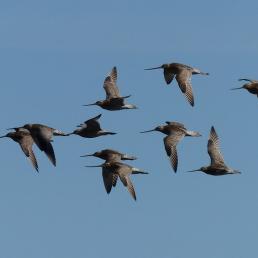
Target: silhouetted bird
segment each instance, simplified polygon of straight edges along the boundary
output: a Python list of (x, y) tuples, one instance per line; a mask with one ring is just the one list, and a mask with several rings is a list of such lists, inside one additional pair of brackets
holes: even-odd
[(99, 114), (99, 115), (86, 121), (78, 126), (79, 128), (75, 130), (71, 133), (68, 135), (74, 134), (78, 135), (82, 137), (89, 138), (93, 138), (105, 135), (112, 135), (117, 134), (113, 132), (109, 132), (101, 129), (100, 124), (98, 121), (98, 120), (101, 116), (101, 114)]
[(140, 132), (143, 133), (157, 131), (161, 132), (167, 135), (163, 140), (164, 140), (165, 149), (168, 156), (169, 156), (171, 165), (175, 173), (177, 171), (178, 163), (178, 157), (176, 147), (179, 142), (186, 136), (192, 136), (196, 137), (202, 135), (198, 132), (192, 131), (187, 130), (183, 124), (181, 123), (175, 122), (171, 122), (167, 121), (166, 123), (168, 124), (160, 126), (159, 126), (151, 130)]
[(113, 177), (111, 176), (113, 173), (118, 175), (123, 184), (128, 190), (134, 199), (135, 201), (136, 199), (136, 194), (132, 183), (129, 176), (132, 174), (149, 174), (146, 172), (123, 163), (114, 161), (115, 162), (106, 162), (103, 164), (95, 166), (86, 166), (89, 167), (102, 167), (102, 172), (105, 176), (104, 182), (106, 189), (108, 193), (110, 192), (113, 184)]
[(19, 128), (24, 128), (28, 130), (30, 133), (34, 141), (41, 151), (45, 152), (45, 153), (53, 165), (56, 166), (56, 160), (54, 150), (52, 144), (51, 144), (53, 135), (54, 136), (69, 136), (63, 132), (45, 125), (39, 124), (26, 124), (23, 126)]
[(38, 173), (38, 166), (36, 158), (32, 149), (32, 146), (34, 142), (29, 131), (25, 129), (21, 128), (9, 128), (15, 130), (15, 132), (10, 132), (5, 135), (0, 137), (1, 138), (7, 137), (10, 138), (19, 144), (21, 148), (24, 153), (30, 160), (33, 166), (36, 170)]
[(194, 99), (192, 90), (191, 79), (192, 75), (194, 74), (209, 75), (209, 73), (205, 73), (196, 68), (193, 68), (187, 65), (182, 64), (178, 63), (172, 63), (168, 64), (164, 64), (158, 67), (150, 68), (144, 70), (163, 69), (164, 71), (164, 77), (167, 84), (170, 84), (174, 78), (175, 77), (182, 92), (185, 96), (190, 104), (194, 107)]
[(129, 97), (130, 97), (130, 95), (122, 97), (119, 92), (119, 90), (116, 83), (117, 81), (117, 70), (114, 66), (109, 76), (106, 77), (104, 81), (104, 86), (103, 86), (106, 93), (106, 98), (105, 100), (97, 101), (95, 103), (84, 105), (85, 106), (97, 105), (104, 109), (112, 111), (120, 110), (125, 109), (136, 109), (136, 106), (134, 105), (129, 104), (125, 104), (125, 99)]
[(211, 162), (210, 166), (205, 167), (201, 167), (200, 169), (193, 170), (188, 172), (202, 171), (203, 172), (210, 175), (217, 176), (231, 174), (238, 174), (242, 173), (238, 171), (231, 168), (230, 168), (225, 164), (224, 159), (220, 151), (219, 143), (219, 139), (217, 134), (213, 126), (212, 125), (211, 129), (207, 147), (209, 156), (210, 156)]
[(239, 81), (246, 81), (250, 82), (245, 84), (241, 87), (235, 88), (230, 89), (233, 90), (241, 89), (245, 89), (250, 93), (256, 95), (258, 98), (258, 82), (257, 80), (243, 79), (239, 79)]

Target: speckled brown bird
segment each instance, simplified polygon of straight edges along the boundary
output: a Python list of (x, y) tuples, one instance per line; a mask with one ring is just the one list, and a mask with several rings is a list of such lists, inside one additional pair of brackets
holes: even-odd
[(171, 165), (175, 173), (177, 171), (178, 163), (178, 157), (176, 147), (179, 142), (186, 136), (190, 136), (195, 137), (202, 136), (199, 132), (187, 130), (183, 124), (181, 123), (176, 122), (172, 122), (166, 121), (166, 125), (162, 125), (155, 128), (151, 130), (141, 132), (141, 133), (145, 133), (154, 131), (158, 131), (163, 133), (167, 135), (163, 140), (164, 140), (164, 144), (166, 152), (170, 160)]
[(130, 177), (131, 174), (148, 174), (148, 173), (139, 169), (120, 162), (112, 161), (110, 162), (106, 162), (103, 164), (95, 166), (85, 166), (88, 167), (102, 167), (102, 169), (104, 169), (106, 175), (107, 175), (105, 186), (108, 193), (108, 189), (110, 193), (112, 187), (113, 181), (113, 177), (111, 176), (108, 177), (108, 175), (112, 175), (112, 173), (117, 174), (125, 187), (126, 187), (133, 198), (135, 201), (136, 199), (136, 195), (133, 184), (132, 183)]
[[(109, 149), (103, 149), (105, 150), (98, 151), (92, 154), (87, 154), (80, 157), (89, 157), (91, 156), (100, 158), (106, 161), (107, 162), (115, 162), (113, 161), (119, 162), (122, 160), (133, 160), (138, 159), (134, 156), (128, 155), (115, 150)], [(111, 192), (112, 186), (115, 187), (117, 182), (118, 174), (114, 173), (113, 173), (109, 170), (103, 167), (102, 170), (103, 181), (107, 192), (108, 194)], [(112, 181), (112, 185), (111, 183)]]
[(30, 160), (33, 166), (36, 170), (38, 173), (38, 164), (32, 148), (34, 142), (32, 137), (29, 131), (25, 129), (21, 128), (9, 128), (15, 130), (15, 132), (10, 132), (5, 135), (0, 137), (1, 138), (7, 137), (10, 138), (19, 144), (21, 148), (24, 153)]
[(189, 171), (187, 172), (192, 172), (201, 171), (207, 174), (215, 176), (225, 175), (232, 174), (240, 174), (241, 172), (237, 170), (230, 168), (225, 164), (224, 159), (220, 150), (219, 142), (219, 138), (213, 126), (212, 125), (210, 132), (210, 134), (207, 147), (209, 156), (210, 156), (211, 162), (209, 166), (199, 168), (199, 169)]
[(178, 83), (180, 89), (187, 99), (191, 106), (194, 106), (194, 98), (192, 89), (191, 80), (192, 75), (197, 74), (205, 75), (209, 75), (209, 73), (207, 73), (203, 72), (196, 68), (191, 67), (187, 65), (178, 63), (172, 63), (168, 64), (164, 64), (158, 67), (144, 69), (146, 70), (163, 69), (164, 75), (165, 80), (167, 84), (169, 84), (173, 81), (174, 77), (175, 77)]
[(115, 67), (114, 66), (110, 74), (105, 78), (103, 87), (106, 93), (106, 98), (105, 100), (97, 101), (95, 103), (84, 105), (85, 106), (90, 106), (95, 105), (99, 106), (104, 109), (111, 111), (114, 111), (126, 109), (134, 109), (138, 108), (134, 105), (125, 103), (125, 99), (130, 97), (130, 95), (122, 97), (119, 92), (119, 90), (117, 86), (117, 68)]

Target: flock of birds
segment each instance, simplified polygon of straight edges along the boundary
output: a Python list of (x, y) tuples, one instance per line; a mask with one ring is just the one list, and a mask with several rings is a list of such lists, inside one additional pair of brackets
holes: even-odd
[[(45, 153), (53, 165), (56, 166), (56, 160), (54, 150), (51, 143), (53, 136), (68, 136), (72, 134), (87, 138), (93, 138), (105, 135), (112, 135), (117, 134), (102, 129), (99, 122), (101, 114), (88, 120), (81, 124), (72, 133), (65, 133), (61, 131), (42, 124), (26, 124), (20, 127), (9, 128), (14, 131), (8, 133), (0, 138), (10, 138), (19, 144), (23, 152), (30, 160), (37, 172), (39, 168), (33, 149), (34, 142), (41, 151)], [(116, 186), (118, 177), (136, 201), (136, 194), (130, 178), (130, 174), (148, 174), (147, 172), (129, 165), (122, 162), (124, 160), (135, 160), (136, 157), (110, 149), (105, 149), (91, 154), (84, 155), (81, 157), (92, 156), (100, 158), (106, 161), (102, 164), (97, 166), (86, 166), (89, 167), (101, 167), (104, 184), (107, 193), (110, 193), (112, 188)], [(199, 132), (187, 130), (183, 124), (175, 121), (167, 121), (165, 125), (158, 126), (151, 130), (140, 132), (145, 133), (155, 131), (159, 131), (167, 136), (163, 138), (166, 153), (170, 160), (172, 168), (176, 173), (178, 165), (177, 145), (185, 136), (198, 137), (202, 135)], [(165, 81), (169, 85), (175, 77), (180, 89), (192, 107), (194, 105), (194, 99), (191, 82), (191, 77), (195, 74), (208, 75), (208, 74), (184, 64), (174, 63), (169, 64), (164, 64), (158, 67), (144, 69), (146, 70), (163, 69)], [(137, 109), (135, 105), (125, 103), (125, 100), (131, 96), (121, 96), (117, 84), (117, 70), (114, 66), (112, 70), (104, 81), (104, 89), (106, 93), (106, 99), (90, 104), (84, 106), (96, 105), (104, 109), (112, 111), (127, 109)], [(209, 166), (203, 167), (188, 172), (202, 171), (207, 174), (215, 176), (240, 173), (240, 172), (227, 166), (220, 151), (219, 138), (213, 126), (210, 131), (207, 147), (211, 162)], [(245, 89), (258, 96), (258, 81), (246, 79), (238, 79), (241, 81), (249, 81), (241, 87), (231, 89)]]

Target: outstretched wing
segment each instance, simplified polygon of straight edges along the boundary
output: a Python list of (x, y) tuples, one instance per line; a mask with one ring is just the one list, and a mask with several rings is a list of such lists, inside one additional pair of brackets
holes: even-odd
[(185, 135), (183, 131), (179, 130), (173, 130), (170, 135), (166, 136), (163, 140), (164, 140), (164, 144), (167, 155), (169, 156), (171, 165), (175, 173), (177, 171), (178, 163), (178, 157), (176, 147), (178, 143)]
[(38, 129), (34, 134), (33, 132), (32, 137), (34, 141), (41, 151), (44, 151), (47, 156), (54, 166), (56, 166), (56, 160), (54, 151), (53, 147), (51, 143), (52, 136), (52, 132), (47, 128), (41, 127), (42, 128), (38, 128)]
[(24, 153), (30, 160), (34, 168), (38, 171), (38, 166), (36, 158), (32, 149), (32, 146), (34, 142), (30, 134), (25, 136), (24, 136), (20, 139), (19, 143), (21, 148)]
[(89, 130), (97, 131), (101, 130), (100, 124), (99, 124), (98, 120), (101, 116), (101, 114), (99, 114), (99, 115), (84, 122)]
[(129, 192), (133, 198), (135, 201), (136, 199), (136, 194), (134, 188), (134, 187), (130, 179), (129, 175), (124, 175), (126, 174), (119, 173), (119, 177), (125, 187), (127, 187), (127, 188)]
[(208, 149), (208, 153), (210, 157), (211, 161), (211, 165), (220, 164), (225, 165), (224, 159), (220, 150), (219, 141), (218, 135), (217, 134), (213, 126), (212, 125), (210, 132), (210, 134), (207, 147)]
[(194, 105), (194, 99), (192, 90), (191, 79), (192, 74), (191, 70), (187, 69), (181, 69), (176, 76), (176, 79), (181, 90), (184, 94), (188, 101), (193, 107)]
[(113, 183), (113, 176), (114, 174), (110, 171), (111, 170), (104, 167), (102, 169), (102, 173), (104, 185), (107, 193), (109, 194), (111, 191)]
[(109, 76), (106, 77), (104, 81), (104, 86), (103, 86), (106, 93), (106, 99), (119, 98), (120, 96), (119, 90), (116, 84), (117, 78), (117, 70), (114, 66)]
[(169, 84), (173, 81), (175, 74), (170, 70), (172, 69), (164, 68), (164, 72), (163, 70), (164, 74), (164, 77), (167, 84)]

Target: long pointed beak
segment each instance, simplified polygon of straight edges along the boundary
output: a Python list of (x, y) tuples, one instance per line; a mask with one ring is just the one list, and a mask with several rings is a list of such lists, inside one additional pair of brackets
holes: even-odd
[(86, 157), (95, 156), (92, 154), (88, 154), (80, 156), (81, 157)]
[(96, 103), (93, 103), (84, 105), (82, 106), (89, 106), (98, 105)]
[(161, 69), (163, 67), (160, 66), (159, 67), (147, 68), (143, 70), (148, 70)]
[(149, 130), (140, 132), (140, 133), (144, 133), (156, 131), (155, 129), (151, 129), (153, 130)]
[(188, 172), (193, 172), (202, 171), (199, 169), (194, 169), (196, 170), (185, 171)]
[(8, 137), (5, 135), (4, 136), (0, 136), (0, 138)]
[(23, 127), (14, 127), (12, 128), (8, 128), (5, 130), (17, 130)]
[(252, 80), (244, 78), (240, 78), (240, 79), (237, 80), (240, 81), (249, 81), (250, 82)]
[(92, 167), (90, 168), (97, 167), (103, 167), (103, 164), (99, 165), (89, 166), (84, 166), (87, 167)]
[(231, 88), (230, 90), (244, 89), (243, 88), (243, 87), (240, 87), (236, 88)]

